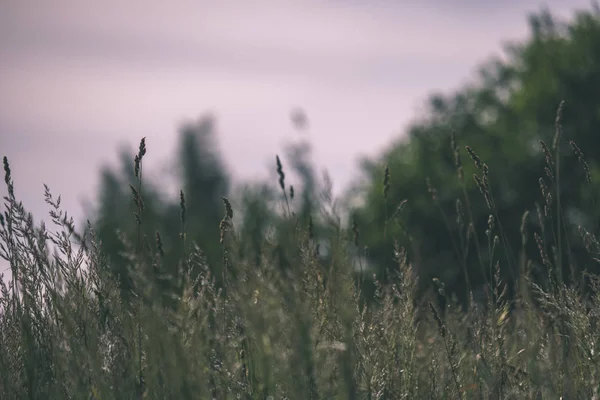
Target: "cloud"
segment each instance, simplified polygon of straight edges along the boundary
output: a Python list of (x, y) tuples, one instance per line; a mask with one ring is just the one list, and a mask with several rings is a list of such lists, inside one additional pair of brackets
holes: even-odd
[[(387, 68), (397, 70), (411, 63), (453, 62), (489, 46), (489, 36), (499, 32), (487, 32), (491, 20), (476, 18), (468, 11), (458, 15), (439, 12), (437, 8), (420, 5), (399, 7), (390, 3), (385, 7), (349, 6), (336, 2), (224, 2), (217, 6), (199, 2), (166, 3), (157, 1), (113, 3), (84, 3), (59, 0), (58, 5), (14, 8), (4, 23), (3, 47), (13, 58), (30, 57), (110, 63), (139, 68), (179, 68), (208, 67), (270, 74), (282, 71), (335, 77), (362, 78), (369, 72), (380, 73)], [(506, 32), (522, 28), (522, 21), (513, 20), (499, 28)]]
[[(0, 146), (14, 161), (15, 177), (28, 199), (41, 201), (41, 181), (55, 182), (65, 198), (77, 199), (79, 193), (89, 193), (96, 178), (98, 164), (115, 158), (110, 154), (123, 139), (135, 144), (141, 136), (149, 136), (149, 150), (160, 159), (174, 148), (174, 132), (181, 119), (195, 117), (206, 111), (216, 111), (219, 118), (220, 138), (227, 159), (238, 176), (246, 177), (261, 173), (284, 139), (294, 134), (287, 117), (292, 106), (301, 106), (307, 110), (319, 162), (335, 166), (338, 189), (352, 178), (357, 155), (381, 150), (414, 114), (414, 110), (431, 90), (452, 88), (473, 72), (477, 62), (498, 51), (501, 40), (522, 37), (527, 31), (524, 11), (538, 8), (531, 2), (427, 1), (410, 3), (402, 1), (283, 1), (174, 1), (142, 0), (91, 2), (65, 0), (41, 1), (4, 0), (0, 24)], [(69, 171), (69, 181), (61, 180), (61, 171)], [(549, 5), (565, 4), (554, 0)]]

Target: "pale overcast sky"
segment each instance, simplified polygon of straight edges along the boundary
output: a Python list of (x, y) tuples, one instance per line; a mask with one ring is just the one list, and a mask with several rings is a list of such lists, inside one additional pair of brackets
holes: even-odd
[(43, 202), (43, 182), (63, 196), (63, 204), (76, 218), (81, 216), (81, 199), (94, 197), (100, 165), (115, 162), (118, 146), (125, 142), (136, 148), (141, 136), (147, 136), (149, 169), (160, 170), (174, 149), (177, 124), (210, 111), (218, 117), (219, 141), (230, 169), (238, 178), (263, 177), (286, 140), (296, 134), (289, 121), (290, 108), (301, 105), (310, 117), (310, 135), (316, 149), (316, 162), (329, 170), (337, 188), (345, 187), (356, 174), (359, 155), (375, 155), (416, 116), (430, 92), (451, 90), (472, 77), (479, 63), (500, 52), (503, 41), (524, 38), (528, 32), (526, 14), (546, 4), (554, 14), (571, 18), (574, 9), (590, 8), (588, 0), (516, 0), (494, 1), (457, 0), (393, 1), (292, 0), (188, 1), (66, 1), (1, 0), (0, 5), (0, 154), (10, 158), (17, 195), (38, 219), (48, 211)]

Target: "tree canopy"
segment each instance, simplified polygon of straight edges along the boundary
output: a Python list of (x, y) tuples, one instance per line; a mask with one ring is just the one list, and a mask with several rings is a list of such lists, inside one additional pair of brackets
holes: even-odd
[[(428, 113), (409, 127), (406, 136), (392, 145), (380, 157), (365, 160), (363, 164), (364, 177), (358, 193), (365, 198), (352, 214), (361, 232), (362, 245), (367, 246), (370, 261), (380, 276), (394, 267), (391, 255), (396, 242), (408, 250), (421, 278), (421, 291), (431, 288), (431, 278), (438, 278), (464, 302), (467, 296), (466, 285), (473, 289), (489, 281), (495, 262), (499, 262), (503, 277), (515, 283), (530, 259), (531, 275), (542, 277), (547, 276), (547, 268), (540, 258), (540, 250), (532, 234), (548, 230), (542, 245), (546, 251), (560, 250), (565, 279), (577, 281), (584, 270), (598, 270), (596, 263), (587, 257), (578, 227), (595, 230), (600, 212), (596, 200), (599, 186), (596, 181), (587, 182), (586, 170), (575, 149), (581, 150), (592, 178), (597, 174), (600, 152), (600, 12), (595, 8), (591, 11), (582, 11), (569, 23), (558, 21), (546, 10), (529, 17), (530, 35), (525, 42), (506, 46), (505, 57), (492, 59), (482, 67), (478, 77), (455, 93), (430, 96)], [(486, 200), (473, 174), (488, 181), (491, 199)], [(466, 146), (486, 165), (478, 168)], [(559, 165), (554, 164), (555, 157), (554, 140), (558, 140)], [(540, 141), (544, 142), (551, 156), (547, 164), (545, 151)], [(493, 255), (491, 250), (496, 235), (498, 242)], [(524, 223), (525, 244), (519, 231)], [(401, 212), (396, 213), (397, 207), (406, 199)], [(560, 106), (560, 122), (555, 121)]]

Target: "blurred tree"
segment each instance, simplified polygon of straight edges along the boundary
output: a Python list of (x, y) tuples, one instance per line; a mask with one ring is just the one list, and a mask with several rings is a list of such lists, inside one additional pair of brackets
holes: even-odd
[[(218, 281), (221, 276), (221, 247), (219, 241), (219, 224), (224, 214), (222, 196), (228, 196), (230, 188), (230, 178), (216, 144), (216, 137), (215, 118), (208, 116), (195, 123), (182, 125), (176, 159), (178, 163), (181, 182), (187, 205), (187, 210), (185, 224), (188, 239), (192, 242), (199, 244)], [(165, 219), (172, 223), (178, 220), (177, 216), (180, 212), (180, 206), (172, 206), (172, 214)]]
[[(156, 281), (162, 289), (176, 292), (178, 288), (177, 278), (182, 272), (182, 262), (191, 244), (197, 244), (202, 251), (215, 277), (219, 282), (222, 262), (219, 238), (219, 223), (224, 213), (221, 196), (227, 196), (229, 189), (229, 176), (223, 164), (214, 139), (215, 125), (213, 117), (205, 116), (197, 122), (184, 124), (180, 129), (178, 150), (175, 159), (186, 204), (185, 217), (182, 221), (181, 198), (168, 198), (159, 190), (161, 181), (154, 182), (147, 176), (142, 176), (142, 197), (144, 204), (141, 229), (144, 249), (156, 255), (147, 265), (154, 265), (154, 271), (142, 271), (148, 278)], [(120, 157), (121, 169), (118, 173), (107, 168), (103, 170), (96, 210), (90, 219), (110, 261), (111, 267), (120, 278), (124, 294), (131, 291), (130, 269), (132, 263), (125, 253), (126, 248), (119, 234), (135, 249), (137, 237), (137, 225), (133, 214), (136, 210), (130, 185), (137, 188), (134, 172), (134, 155), (122, 150)], [(153, 162), (148, 157), (142, 163)], [(182, 236), (184, 229), (186, 233), (185, 243)], [(148, 143), (150, 155), (153, 144)]]
[[(111, 262), (110, 266), (119, 278), (123, 292), (127, 293), (132, 289), (130, 272), (131, 262), (127, 253), (128, 247), (136, 249), (137, 244), (137, 225), (134, 215), (136, 208), (129, 185), (135, 185), (134, 164), (134, 154), (122, 148), (119, 156), (120, 168), (119, 172), (106, 168), (102, 169), (98, 203), (94, 216), (89, 219)], [(163, 206), (158, 192), (153, 186), (151, 182), (145, 181), (143, 189), (143, 200), (144, 204), (143, 221), (141, 228), (141, 237), (145, 243), (155, 237), (155, 232), (161, 228), (161, 211)]]
[[(363, 244), (368, 246), (370, 261), (379, 275), (385, 277), (385, 271), (395, 267), (392, 256), (394, 240), (408, 250), (420, 278), (420, 293), (432, 289), (431, 278), (438, 278), (465, 304), (467, 297), (467, 284), (471, 289), (481, 286), (489, 280), (496, 261), (500, 262), (502, 276), (508, 283), (515, 283), (524, 266), (523, 260), (533, 260), (533, 275), (539, 279), (547, 275), (532, 230), (543, 235), (549, 255), (552, 247), (561, 248), (565, 279), (580, 279), (580, 272), (585, 269), (599, 271), (586, 253), (578, 229), (579, 224), (594, 231), (600, 214), (596, 199), (599, 187), (595, 181), (587, 185), (584, 171), (568, 142), (574, 141), (584, 153), (593, 177), (600, 161), (600, 26), (600, 14), (595, 10), (579, 12), (570, 24), (557, 22), (547, 10), (529, 17), (531, 37), (523, 43), (508, 46), (505, 60), (494, 59), (483, 67), (478, 79), (452, 95), (435, 95), (430, 98), (428, 114), (409, 128), (406, 137), (391, 145), (387, 151), (375, 160), (365, 160), (363, 164), (365, 179), (357, 184), (358, 192), (364, 198), (363, 205), (356, 208), (353, 215), (359, 227)], [(560, 206), (564, 216), (558, 240), (557, 198), (555, 188), (556, 171), (551, 171), (552, 179), (545, 174), (546, 160), (539, 141), (543, 139), (552, 153), (557, 109), (563, 99), (562, 132), (559, 138), (560, 160)], [(484, 174), (476, 167), (465, 149), (467, 144), (489, 168), (488, 178), (494, 206), (489, 208), (473, 177), (474, 172), (482, 179)], [(536, 209), (536, 202), (543, 211), (545, 201), (540, 192), (540, 177), (552, 193), (549, 217), (544, 217), (544, 233)], [(491, 259), (486, 232), (490, 213), (495, 217), (490, 243), (497, 234), (500, 240)], [(529, 211), (527, 240), (522, 259), (521, 222), (524, 211)], [(385, 165), (390, 171), (389, 186), (384, 197)], [(460, 178), (456, 163), (455, 150), (460, 158), (464, 179)], [(408, 200), (402, 212), (395, 211), (402, 200)], [(472, 220), (476, 235), (468, 234), (468, 225)]]

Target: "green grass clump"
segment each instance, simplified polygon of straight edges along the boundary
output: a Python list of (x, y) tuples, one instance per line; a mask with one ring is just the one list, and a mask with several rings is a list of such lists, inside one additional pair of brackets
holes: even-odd
[[(110, 263), (90, 224), (81, 235), (46, 187), (46, 200), (56, 232), (50, 232), (44, 224), (37, 226), (16, 197), (8, 160), (4, 158), (5, 181), (8, 189), (0, 234), (0, 255), (10, 263), (12, 278), (1, 283), (0, 314), (0, 398), (5, 399), (529, 399), (553, 398), (598, 399), (600, 383), (599, 279), (587, 275), (588, 288), (562, 284), (562, 252), (560, 203), (546, 183), (549, 178), (541, 179), (545, 215), (559, 211), (551, 227), (534, 236), (549, 272), (544, 285), (530, 278), (527, 261), (507, 254), (518, 270), (511, 296), (493, 255), (507, 237), (496, 213), (486, 165), (469, 146), (465, 148), (479, 171), (473, 176), (489, 208), (488, 247), (492, 256), (484, 266), (488, 280), (483, 300), (476, 301), (473, 294), (466, 310), (447, 295), (443, 282), (433, 280), (444, 303), (414, 299), (417, 277), (405, 250), (397, 246), (393, 255), (397, 266), (384, 283), (373, 279), (374, 295), (365, 302), (361, 282), (354, 271), (363, 271), (362, 261), (354, 256), (360, 233), (355, 223), (346, 230), (335, 216), (322, 216), (328, 225), (327, 256), (315, 236), (312, 216), (307, 226), (293, 212), (294, 190), (286, 191), (284, 169), (278, 156), (277, 169), (284, 207), (283, 216), (261, 240), (261, 257), (246, 257), (243, 251), (248, 238), (234, 226), (235, 210), (228, 198), (223, 198), (224, 212), (220, 227), (223, 275), (216, 279), (200, 248), (186, 241), (186, 210), (192, 206), (180, 192), (182, 234), (179, 239), (186, 252), (176, 276), (165, 274), (163, 239), (157, 232), (153, 243), (139, 231), (135, 238), (121, 237), (129, 260), (131, 296), (121, 296), (119, 277), (111, 273)], [(131, 185), (138, 227), (144, 224), (144, 196), (142, 175), (146, 144), (142, 139), (134, 164), (136, 181)], [(556, 143), (553, 155), (544, 143), (552, 186), (558, 194), (560, 156)], [(589, 232), (582, 233), (592, 255), (600, 248), (598, 240)], [(452, 140), (458, 176), (464, 178), (458, 145)], [(573, 142), (571, 146), (591, 181), (582, 151)], [(546, 244), (554, 231), (559, 245), (549, 254)], [(386, 167), (383, 196), (387, 197), (392, 176)], [(520, 232), (524, 244), (529, 238), (525, 214)], [(468, 230), (468, 201), (465, 215), (461, 201), (456, 203)]]

